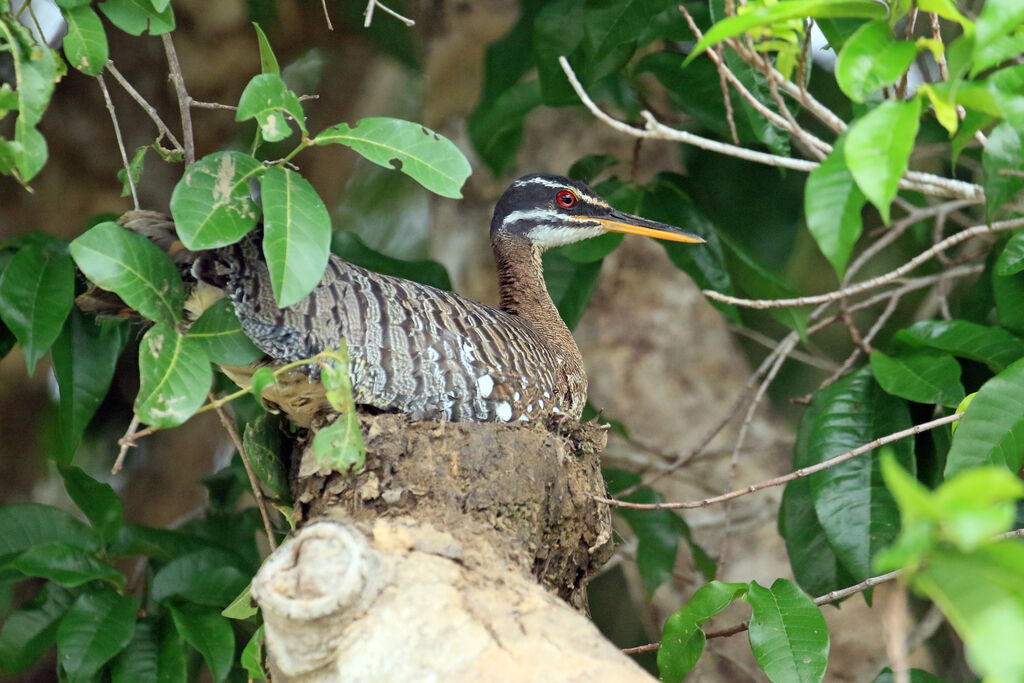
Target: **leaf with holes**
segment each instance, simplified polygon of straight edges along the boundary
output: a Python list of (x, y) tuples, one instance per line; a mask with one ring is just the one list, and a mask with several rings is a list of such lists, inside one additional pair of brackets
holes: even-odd
[(287, 138), (293, 133), (287, 121), (291, 118), (302, 132), (306, 133), (305, 118), (299, 99), (288, 87), (279, 75), (271, 73), (263, 73), (253, 77), (246, 86), (240, 98), (235, 121), (244, 121), (255, 118), (259, 126), (263, 139), (269, 142), (277, 142)]
[(369, 160), (383, 167), (402, 171), (431, 191), (446, 197), (461, 198), (460, 189), (471, 172), (469, 162), (453, 143), (446, 138), (418, 124), (404, 120), (382, 117), (360, 119), (354, 128), (343, 122), (325, 130), (313, 138), (316, 145), (341, 144), (348, 146)]
[(100, 18), (87, 4), (70, 9), (65, 9), (62, 13), (67, 24), (67, 34), (64, 38), (63, 45), (67, 60), (71, 66), (89, 75), (96, 76), (102, 72), (108, 60), (108, 48), (106, 36)]
[(874, 109), (851, 124), (846, 137), (845, 156), (848, 168), (864, 194), (879, 211), (885, 222), (889, 223), (890, 205), (898, 190), (899, 182), (907, 169), (920, 121), (921, 101), (916, 98), (909, 101), (887, 100)]
[(130, 306), (147, 318), (165, 324), (175, 324), (180, 320), (185, 299), (184, 288), (177, 268), (167, 255), (146, 238), (111, 221), (106, 221), (95, 226), (71, 242), (70, 250), (75, 262), (85, 275), (99, 287), (116, 293)]
[(29, 373), (33, 373), (37, 361), (46, 353), (57, 338), (71, 309), (74, 292), (74, 265), (65, 252), (24, 246), (14, 255), (0, 279), (0, 316), (14, 334), (23, 350)]
[(144, 423), (163, 428), (177, 426), (190, 418), (203, 403), (212, 381), (212, 371), (205, 353), (198, 342), (180, 334), (170, 326), (161, 323), (154, 326), (143, 337), (139, 346), (140, 389), (134, 405), (136, 413)]
[(264, 166), (253, 157), (236, 151), (225, 151), (208, 155), (188, 167), (172, 193), (170, 207), (177, 233), (183, 244), (191, 250), (212, 249), (234, 243), (255, 227), (260, 216), (260, 208), (250, 195), (250, 182), (263, 174)]
[(275, 299), (280, 307), (287, 307), (304, 299), (321, 280), (329, 258), (331, 234), (331, 222), (327, 209), (313, 187), (296, 172), (274, 166), (267, 171), (261, 188), (265, 214), (263, 246)]
[(113, 590), (81, 594), (64, 616), (57, 631), (57, 644), (58, 660), (63, 670), (74, 680), (82, 680), (92, 676), (129, 643), (134, 633), (138, 603), (134, 597), (117, 595)]
[(789, 581), (778, 578), (769, 590), (752, 581), (746, 596), (753, 610), (749, 628), (749, 639), (752, 651), (761, 668), (773, 683), (786, 682), (810, 683), (823, 680), (828, 663), (829, 635), (824, 617), (811, 598)]

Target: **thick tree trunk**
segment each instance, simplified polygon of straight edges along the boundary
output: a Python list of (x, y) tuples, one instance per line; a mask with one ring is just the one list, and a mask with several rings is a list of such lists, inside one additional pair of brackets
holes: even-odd
[(416, 423), (401, 416), (381, 415), (361, 419), (367, 450), (367, 467), (355, 475), (319, 471), (310, 449), (300, 453), (296, 489), (297, 510), (309, 523), (269, 559), (253, 583), (253, 594), (263, 609), (270, 660), (277, 681), (364, 680), (649, 680), (647, 674), (605, 640), (584, 614), (586, 580), (612, 553), (610, 514), (592, 498), (605, 492), (597, 458), (606, 436), (597, 426), (562, 422), (555, 433), (536, 426)]

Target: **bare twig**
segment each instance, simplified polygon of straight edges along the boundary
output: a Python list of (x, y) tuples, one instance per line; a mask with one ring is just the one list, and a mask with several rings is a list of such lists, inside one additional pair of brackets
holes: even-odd
[(326, 0), (321, 0), (322, 7), (326, 24), (330, 31), (334, 31), (333, 23), (332, 23), (327, 6)]
[(927, 431), (960, 419), (964, 413), (955, 413), (890, 434), (814, 465), (798, 469), (790, 473), (712, 497), (696, 501), (653, 503), (646, 504), (629, 502), (597, 496), (593, 498), (614, 507), (649, 510), (662, 509), (688, 509), (699, 508), (723, 502), (769, 488), (786, 484), (786, 483), (835, 466), (892, 442)]
[(159, 132), (169, 140), (176, 150), (184, 153), (184, 149), (173, 133), (166, 125), (160, 117), (157, 111), (131, 84), (119, 71), (110, 60), (106, 65), (106, 69), (118, 82), (127, 93), (140, 105), (157, 127)]
[(190, 109), (192, 100), (187, 91), (172, 39), (168, 32), (161, 36), (168, 63), (170, 77), (176, 93), (182, 124), (185, 160), (186, 165), (191, 165), (196, 161), (195, 142)]
[(134, 207), (137, 211), (140, 207), (138, 195), (124, 143), (114, 106), (107, 87), (103, 78), (102, 73), (98, 73), (96, 78), (102, 92), (113, 126), (127, 181), (133, 200)]
[(364, 27), (369, 27), (372, 23), (375, 8), (379, 8), (386, 13), (389, 14), (403, 23), (407, 26), (411, 26), (415, 25), (415, 21), (404, 16), (396, 12), (377, 0), (369, 0), (364, 11), (365, 20)]
[(890, 592), (888, 603), (882, 613), (883, 629), (885, 633), (885, 647), (894, 676), (895, 683), (909, 683), (909, 667), (907, 645), (907, 596), (905, 587), (897, 583), (894, 590)]
[(123, 467), (128, 449), (134, 446), (138, 436), (138, 429), (140, 420), (137, 414), (133, 414), (131, 421), (124, 435), (119, 440), (120, 450), (113, 466), (110, 474), (117, 475)]
[(710, 290), (704, 290), (705, 295), (714, 300), (740, 306), (758, 309), (783, 308), (834, 302), (892, 282), (909, 273), (923, 263), (933, 258), (935, 254), (976, 236), (1014, 229), (1024, 226), (1024, 219), (1019, 218), (995, 222), (990, 225), (977, 225), (950, 236), (919, 254), (903, 265), (883, 275), (834, 291), (818, 295), (790, 299), (756, 300), (746, 299), (723, 294)]
[[(245, 448), (235, 426), (222, 406), (217, 405), (215, 410), (222, 425), (236, 447), (245, 470), (258, 508), (260, 512), (271, 551), (276, 550), (277, 546), (269, 516), (267, 504), (258, 480), (254, 473)], [(215, 402), (215, 397), (212, 392), (209, 396), (211, 404)]]

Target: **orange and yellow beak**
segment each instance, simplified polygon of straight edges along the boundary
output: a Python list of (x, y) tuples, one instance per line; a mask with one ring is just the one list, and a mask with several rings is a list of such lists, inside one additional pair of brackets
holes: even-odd
[(608, 213), (606, 217), (588, 216), (587, 219), (597, 221), (603, 229), (612, 232), (641, 235), (669, 241), (700, 244), (706, 242), (703, 238), (673, 226), (612, 209)]

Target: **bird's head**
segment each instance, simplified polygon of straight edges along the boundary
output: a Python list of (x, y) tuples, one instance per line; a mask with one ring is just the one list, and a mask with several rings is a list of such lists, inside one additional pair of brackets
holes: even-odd
[(671, 241), (694, 243), (704, 243), (704, 239), (674, 226), (650, 220), (614, 209), (585, 183), (555, 175), (535, 174), (525, 176), (515, 181), (505, 192), (497, 203), (491, 225), (491, 239), (505, 235), (523, 237), (542, 249), (559, 246), (598, 236), (607, 232), (617, 232), (643, 235)]

